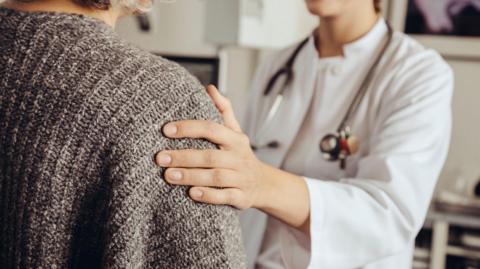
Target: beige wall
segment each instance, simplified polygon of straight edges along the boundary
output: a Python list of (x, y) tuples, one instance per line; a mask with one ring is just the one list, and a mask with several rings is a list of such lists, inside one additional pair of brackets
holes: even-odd
[(139, 32), (137, 23), (133, 16), (128, 17), (120, 20), (116, 28), (117, 32), (134, 44), (146, 50), (154, 52), (176, 55), (209, 56), (215, 56), (217, 52), (217, 47), (203, 41), (204, 33), (204, 23), (205, 5), (204, 1), (196, 0), (176, 0), (169, 3), (165, 1), (156, 1), (152, 11), (148, 13), (152, 26), (152, 31), (148, 33)]
[(454, 70), (456, 83), (455, 84), (455, 90), (453, 102), (453, 115), (454, 123), (452, 133), (452, 141), (449, 156), (441, 180), (440, 187), (447, 186), (457, 175), (473, 183), (480, 178), (480, 82), (480, 61), (453, 60), (453, 59), (447, 61)]

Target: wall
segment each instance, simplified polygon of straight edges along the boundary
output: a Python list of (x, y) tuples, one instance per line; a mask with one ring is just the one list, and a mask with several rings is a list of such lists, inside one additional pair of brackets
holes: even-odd
[(207, 40), (212, 40), (216, 43), (228, 45), (239, 45), (243, 47), (260, 48), (270, 47), (271, 48), (282, 48), (289, 45), (294, 41), (301, 39), (308, 34), (308, 30), (303, 27), (306, 17), (297, 11), (302, 10), (304, 2), (299, 0), (207, 0), (207, 13), (206, 22), (208, 31), (207, 34)]
[(463, 178), (473, 184), (480, 178), (480, 138), (480, 104), (480, 61), (474, 61), (447, 59), (454, 71), (456, 80), (454, 97), (453, 102), (453, 115), (454, 123), (452, 133), (452, 141), (449, 155), (441, 180), (439, 187), (442, 188), (453, 184), (453, 181), (458, 177)]
[(215, 56), (218, 48), (203, 41), (204, 33), (204, 23), (205, 5), (204, 1), (198, 0), (177, 0), (168, 2), (164, 1), (154, 1), (155, 5), (149, 14), (153, 28), (151, 33), (145, 33), (138, 31), (138, 26), (134, 17), (130, 16), (119, 21), (116, 30), (119, 34), (138, 46), (149, 51), (174, 55), (195, 56)]

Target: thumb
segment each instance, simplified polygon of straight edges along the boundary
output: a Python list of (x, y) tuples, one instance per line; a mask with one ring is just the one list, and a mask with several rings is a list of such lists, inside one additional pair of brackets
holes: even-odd
[(207, 92), (213, 101), (215, 105), (221, 114), (223, 118), (225, 126), (237, 132), (241, 132), (241, 128), (239, 123), (235, 116), (230, 100), (222, 95), (214, 85), (209, 85), (207, 88)]

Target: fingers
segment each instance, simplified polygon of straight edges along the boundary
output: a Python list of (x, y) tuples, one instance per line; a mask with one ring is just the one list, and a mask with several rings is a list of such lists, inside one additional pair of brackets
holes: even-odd
[(226, 127), (222, 125), (211, 121), (191, 120), (187, 120), (183, 121), (174, 122), (167, 124), (163, 127), (163, 132), (167, 137), (174, 138), (203, 138), (208, 140), (214, 143), (227, 148), (231, 148), (238, 144), (244, 135)]
[(237, 178), (238, 174), (233, 172), (232, 170), (224, 169), (185, 169), (171, 168), (166, 170), (165, 177), (166, 181), (174, 185), (182, 185), (204, 187), (219, 187), (223, 188), (230, 187), (237, 187), (236, 185), (241, 181)]
[(235, 207), (239, 209), (244, 209), (246, 206), (242, 204), (242, 196), (243, 194), (241, 190), (233, 188), (222, 189), (218, 189), (203, 187), (195, 187), (190, 189), (189, 194), (192, 199), (199, 202), (217, 205), (230, 205)]
[(214, 102), (214, 103), (219, 111), (222, 113), (226, 110), (229, 109), (229, 102), (227, 98), (222, 95), (214, 85), (208, 85), (207, 88), (207, 92)]
[(180, 150), (176, 151), (165, 151), (158, 153), (155, 157), (155, 161), (158, 166), (165, 167), (192, 168), (219, 168), (234, 169), (237, 165), (235, 160), (230, 152), (219, 150)]
[(220, 112), (222, 114), (225, 125), (226, 126), (237, 132), (241, 132), (241, 128), (239, 123), (235, 116), (230, 100), (222, 95), (217, 89), (214, 85), (210, 85), (206, 88), (208, 93), (214, 102), (217, 108)]

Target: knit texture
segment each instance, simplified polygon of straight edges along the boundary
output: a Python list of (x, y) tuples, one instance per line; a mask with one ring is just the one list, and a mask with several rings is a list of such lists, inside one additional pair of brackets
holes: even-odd
[(86, 16), (46, 12), (24, 13), (0, 7), (0, 268), (203, 268), (245, 268), (237, 211), (229, 207), (198, 204), (188, 198), (187, 188), (168, 185), (163, 178), (163, 170), (155, 165), (154, 156), (158, 151), (169, 149), (206, 149), (215, 147), (207, 141), (187, 139), (173, 140), (164, 138), (160, 129), (165, 123), (182, 119), (206, 119), (220, 121), (220, 116), (198, 81), (177, 65), (126, 44), (103, 22)]

